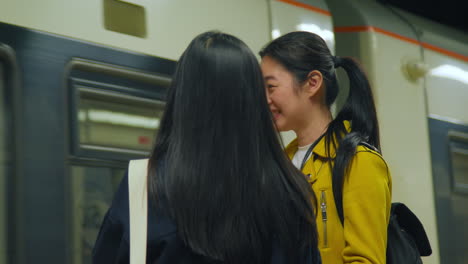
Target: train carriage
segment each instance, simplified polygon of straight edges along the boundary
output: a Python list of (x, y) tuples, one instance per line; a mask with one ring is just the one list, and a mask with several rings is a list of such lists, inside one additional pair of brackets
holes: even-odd
[[(204, 31), (216, 29), (239, 36), (256, 52), (270, 40), (290, 31), (301, 30), (310, 31), (321, 35), (336, 55), (357, 57), (366, 69), (374, 89), (381, 129), (383, 153), (391, 168), (393, 179), (393, 200), (406, 203), (423, 222), (433, 248), (433, 255), (424, 259), (424, 263), (463, 264), (468, 258), (468, 144), (468, 34), (430, 21), (386, 4), (371, 0), (213, 0), (191, 1), (110, 0), (54, 1), (0, 0), (0, 211), (0, 264), (13, 263), (90, 263), (91, 252), (100, 224), (129, 160), (148, 155), (164, 108), (164, 96), (177, 59), (193, 37)], [(284, 144), (295, 136), (290, 133), (283, 133)], [(347, 94), (339, 94), (337, 108)]]

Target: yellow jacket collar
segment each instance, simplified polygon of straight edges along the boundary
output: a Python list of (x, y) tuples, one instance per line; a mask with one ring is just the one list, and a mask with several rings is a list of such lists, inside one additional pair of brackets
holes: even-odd
[[(326, 147), (325, 140), (326, 142), (326, 137), (322, 137), (313, 150), (313, 153), (323, 158), (335, 158), (336, 154), (336, 150), (337, 149), (333, 148), (333, 144), (330, 144), (330, 152), (328, 156), (327, 154)], [(289, 158), (292, 159), (298, 148), (297, 138), (290, 143), (288, 145), (285, 150)], [(345, 127), (348, 132), (351, 130), (351, 125), (349, 121), (345, 120), (343, 123)], [(337, 143), (336, 140), (335, 138), (335, 143)]]

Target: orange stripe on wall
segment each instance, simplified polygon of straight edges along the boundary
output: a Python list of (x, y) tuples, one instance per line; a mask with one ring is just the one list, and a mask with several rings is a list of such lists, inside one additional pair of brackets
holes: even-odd
[(371, 26), (352, 26), (348, 27), (336, 27), (334, 28), (334, 32), (342, 33), (343, 32), (378, 32), (401, 40), (415, 44), (419, 44), (420, 43), (416, 40), (403, 36), (397, 34), (389, 31), (383, 30), (383, 29)]
[(464, 61), (468, 61), (468, 56), (467, 56), (438, 47), (424, 42), (420, 43), (417, 40), (400, 35), (377, 27), (369, 26), (352, 26), (348, 27), (335, 27), (333, 31), (338, 33), (355, 32), (378, 32), (385, 35), (407, 42), (418, 45), (422, 45), (424, 48), (429, 49), (448, 56)]
[(300, 2), (293, 0), (277, 0), (277, 1), (285, 3), (299, 7), (313, 11), (327, 16), (331, 16), (331, 14), (329, 11), (322, 9)]
[(443, 54), (449, 56), (459, 59), (463, 61), (468, 62), (468, 56), (465, 56), (448, 50), (426, 43), (422, 43), (422, 45), (424, 48), (432, 50)]

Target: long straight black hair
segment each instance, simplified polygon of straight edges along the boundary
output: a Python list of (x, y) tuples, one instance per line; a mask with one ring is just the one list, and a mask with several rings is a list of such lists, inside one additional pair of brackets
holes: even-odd
[(192, 41), (179, 60), (167, 97), (167, 103), (154, 149), (150, 158), (148, 180), (151, 198), (157, 201), (167, 200), (169, 213), (176, 223), (180, 237), (195, 253), (228, 263), (266, 263), (270, 260), (273, 244), (280, 247), (292, 263), (301, 262), (301, 256), (309, 255), (313, 247), (317, 248), (317, 238), (313, 194), (304, 176), (291, 165), (283, 151), (267, 104), (262, 75), (256, 57), (244, 43), (235, 37), (217, 32), (207, 32), (198, 36)]
[[(363, 142), (380, 150), (379, 128), (374, 100), (369, 82), (364, 72), (354, 59), (347, 57), (336, 57), (332, 55), (324, 40), (319, 36), (313, 33), (300, 31), (286, 34), (272, 41), (260, 51), (261, 58), (268, 56), (283, 65), (295, 78), (298, 84), (304, 83), (312, 70), (317, 70), (321, 72), (324, 80), (325, 88), (325, 94), (324, 103), (330, 108), (337, 96), (339, 89), (337, 81), (335, 68), (342, 67), (346, 72), (349, 79), (349, 94), (343, 106), (335, 118), (329, 125), (325, 133), (326, 151), (330, 157), (332, 149), (337, 151), (332, 172), (333, 192), (336, 200), (341, 201), (343, 183), (346, 172), (359, 144)], [(348, 134), (344, 124), (345, 119), (351, 122), (351, 130)], [(337, 207), (339, 216), (343, 220), (342, 209)], [(343, 203), (337, 203), (338, 207)]]

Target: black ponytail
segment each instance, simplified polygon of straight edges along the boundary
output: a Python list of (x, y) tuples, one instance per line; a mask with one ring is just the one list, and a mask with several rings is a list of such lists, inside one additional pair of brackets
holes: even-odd
[(344, 120), (348, 120), (352, 122), (352, 131), (360, 134), (365, 142), (380, 149), (380, 144), (378, 122), (372, 91), (368, 80), (365, 74), (356, 61), (348, 57), (339, 58), (339, 63), (335, 66), (341, 66), (346, 72), (348, 76), (350, 86), (348, 98), (333, 122), (337, 123), (338, 122), (342, 123)]
[[(342, 190), (345, 174), (349, 168), (350, 163), (356, 151), (358, 145), (364, 142), (374, 147), (378, 150), (380, 149), (380, 141), (378, 123), (376, 111), (371, 88), (368, 80), (364, 72), (355, 60), (347, 57), (335, 57), (335, 67), (342, 67), (347, 73), (349, 80), (349, 92), (348, 97), (335, 119), (330, 124), (326, 136), (326, 140), (335, 144), (334, 136), (339, 143), (336, 152), (335, 163), (332, 169), (332, 184), (333, 192), (336, 203), (338, 214), (343, 223), (344, 218), (342, 204)], [(351, 121), (351, 132), (347, 133), (343, 124), (345, 120)], [(330, 142), (328, 145), (327, 152), (330, 148)]]
[[(347, 57), (333, 57), (324, 40), (316, 34), (308, 32), (291, 32), (272, 41), (260, 53), (261, 57), (267, 56), (281, 63), (286, 69), (292, 73), (300, 84), (306, 81), (309, 72), (316, 69), (322, 73), (326, 90), (325, 95), (325, 104), (330, 107), (338, 95), (338, 86), (335, 68), (342, 67), (348, 75), (350, 87), (348, 97), (336, 117), (329, 125), (325, 134), (326, 153), (331, 157), (331, 148), (336, 150), (335, 164), (332, 168), (332, 175), (333, 191), (336, 201), (341, 201), (344, 176), (356, 151), (358, 145), (363, 144), (380, 149), (379, 129), (374, 101), (369, 82), (364, 72), (356, 61)], [(337, 202), (337, 208), (340, 218), (343, 219), (342, 203)], [(352, 130), (347, 131), (343, 121), (350, 121)]]

